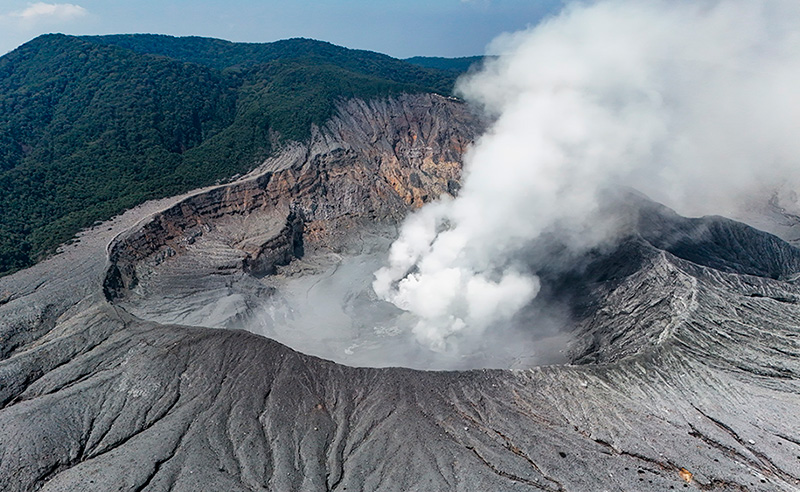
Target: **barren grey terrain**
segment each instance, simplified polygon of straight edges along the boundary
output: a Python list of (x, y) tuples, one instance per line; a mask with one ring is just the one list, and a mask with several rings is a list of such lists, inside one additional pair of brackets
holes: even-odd
[[(616, 244), (575, 258), (571, 268), (540, 269), (544, 288), (536, 302), (558, 305), (568, 325), (530, 331), (530, 346), (486, 348), (503, 338), (489, 339), (466, 360), (443, 362), (409, 351), (413, 341), (379, 323), (403, 316), (370, 296), (369, 273), (379, 264), (402, 216), (443, 193), (457, 193), (462, 155), (483, 126), (460, 102), (428, 94), (375, 102), (351, 101), (305, 145), (293, 146), (236, 182), (141, 206), (89, 231), (49, 260), (0, 280), (0, 490), (363, 491), (449, 490), (642, 491), (651, 490), (800, 491), (800, 251), (787, 242), (797, 218), (775, 208), (758, 216), (768, 233), (722, 217), (687, 219), (634, 194), (623, 194), (628, 228)], [(438, 368), (443, 367), (504, 367), (455, 371), (425, 371), (391, 366)]]

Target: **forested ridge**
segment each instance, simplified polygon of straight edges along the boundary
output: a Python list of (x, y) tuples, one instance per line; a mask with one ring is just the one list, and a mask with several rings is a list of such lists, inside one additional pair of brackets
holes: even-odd
[(219, 181), (253, 168), (284, 141), (307, 139), (312, 124), (320, 124), (330, 117), (339, 98), (385, 96), (405, 92), (435, 92), (449, 95), (459, 71), (424, 67), (369, 51), (351, 50), (320, 41), (295, 39), (263, 44), (237, 43), (198, 37), (179, 38), (157, 35), (127, 35), (76, 37), (56, 34), (39, 37), (0, 58), (0, 276), (34, 264), (82, 229), (149, 199), (167, 196)]

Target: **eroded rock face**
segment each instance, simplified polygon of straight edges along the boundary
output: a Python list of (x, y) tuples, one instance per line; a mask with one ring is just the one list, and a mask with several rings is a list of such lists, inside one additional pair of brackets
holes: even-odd
[(240, 261), (265, 272), (274, 268), (267, 263), (284, 264), (300, 254), (299, 243), (336, 250), (343, 246), (342, 240), (355, 228), (367, 225), (394, 225), (411, 210), (442, 195), (457, 190), (463, 154), (483, 126), (464, 104), (435, 95), (421, 95), (369, 103), (358, 101), (342, 103), (338, 115), (320, 129), (315, 129), (309, 146), (295, 145), (263, 165), (252, 179), (192, 196), (160, 214), (141, 228), (131, 232), (114, 244), (110, 257), (115, 266), (106, 282), (108, 296), (116, 298), (137, 286), (147, 265), (155, 267), (188, 250), (205, 236), (213, 235), (221, 248), (227, 247), (231, 261)]
[[(138, 230), (120, 238), (111, 249), (112, 266), (105, 282), (105, 294), (118, 306), (145, 320), (210, 327), (243, 328), (275, 338), (316, 355), (358, 365), (407, 365), (406, 361), (415, 357), (409, 334), (401, 334), (395, 325), (387, 326), (382, 321), (400, 314), (387, 306), (377, 306), (369, 284), (396, 233), (396, 225), (407, 213), (425, 203), (456, 190), (464, 153), (483, 125), (461, 102), (426, 94), (373, 103), (354, 101), (341, 104), (338, 115), (314, 133), (308, 146), (295, 145), (262, 166), (249, 180), (192, 196), (164, 212)], [(343, 277), (337, 291), (320, 292), (320, 288)], [(416, 367), (431, 367), (425, 360), (418, 360)], [(331, 325), (326, 331), (318, 328), (319, 323)]]
[[(314, 148), (335, 148), (333, 134), (320, 129), (311, 148), (295, 148), (263, 169), (266, 175), (135, 210), (93, 231), (49, 261), (0, 280), (0, 292), (9, 293), (0, 307), (0, 333), (4, 348), (0, 368), (0, 490), (282, 490), (493, 490), (599, 491), (604, 490), (797, 490), (800, 486), (800, 319), (797, 251), (775, 237), (737, 223), (710, 218), (697, 222), (675, 216), (662, 209), (636, 205), (639, 221), (618, 247), (588, 256), (578, 270), (566, 273), (549, 294), (565, 299), (573, 315), (577, 338), (572, 364), (525, 369), (442, 372), (347, 367), (299, 353), (273, 341), (244, 331), (204, 329), (145, 321), (125, 309), (136, 296), (149, 297), (204, 279), (195, 295), (215, 285), (246, 297), (249, 276), (242, 267), (265, 253), (259, 249), (279, 237), (284, 251), (293, 250), (297, 216), (302, 213), (304, 258), (316, 248), (347, 248), (347, 228), (397, 219), (425, 195), (445, 192), (449, 174), (424, 176), (394, 153), (398, 142), (416, 142), (408, 133), (372, 155), (370, 131), (353, 128), (405, 128), (407, 102), (381, 103), (387, 117), (362, 120), (365, 103), (351, 102), (349, 133), (351, 158), (313, 161)], [(350, 184), (367, 178), (366, 165), (352, 155), (397, 158), (398, 187), (387, 178), (352, 187), (352, 199), (332, 200)], [(459, 126), (457, 109), (449, 109), (418, 128)], [(448, 157), (440, 162), (458, 162), (453, 145), (432, 156)], [(353, 218), (354, 203), (369, 213)], [(458, 104), (428, 99), (449, 108)], [(328, 179), (313, 168), (326, 167)], [(252, 291), (254, 299), (271, 293)]]

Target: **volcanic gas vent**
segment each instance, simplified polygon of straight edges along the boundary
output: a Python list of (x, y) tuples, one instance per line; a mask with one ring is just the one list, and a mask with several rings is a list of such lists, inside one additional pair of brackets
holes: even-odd
[[(160, 243), (159, 234), (180, 230), (179, 235), (168, 237), (158, 249), (137, 259), (127, 257), (119, 245), (106, 282), (113, 303), (140, 318), (165, 324), (179, 324), (234, 329), (241, 328), (275, 339), (300, 351), (350, 365), (371, 366), (401, 366), (431, 369), (490, 367), (529, 367), (537, 364), (562, 362), (565, 337), (557, 330), (561, 323), (530, 312), (525, 313), (526, 323), (495, 326), (491, 336), (460, 339), (450, 350), (435, 352), (413, 335), (414, 317), (377, 297), (372, 288), (374, 274), (385, 262), (389, 247), (397, 232), (391, 224), (375, 224), (364, 221), (350, 223), (350, 232), (336, 238), (337, 245), (335, 249), (307, 240), (322, 231), (305, 221), (304, 255), (298, 255), (297, 216), (293, 211), (282, 217), (276, 212), (264, 214), (257, 213), (223, 215), (214, 221), (179, 229), (161, 216), (144, 228), (139, 239), (129, 238), (132, 251), (141, 251), (141, 245)], [(252, 243), (241, 235), (244, 230), (260, 240)], [(537, 330), (525, 330), (522, 326), (535, 326)], [(185, 211), (194, 208), (184, 203)]]
[(390, 244), (397, 238), (397, 225), (410, 211), (458, 190), (463, 153), (484, 126), (461, 102), (433, 95), (420, 95), (379, 102), (351, 101), (340, 106), (339, 115), (314, 133), (309, 146), (296, 145), (265, 164), (248, 179), (193, 195), (118, 241), (111, 251), (112, 264), (105, 283), (106, 295), (119, 306), (141, 318), (159, 322), (225, 328), (242, 328), (277, 339), (301, 351), (354, 365), (397, 365), (421, 368), (521, 367), (563, 361), (564, 336), (557, 331), (557, 314), (522, 312), (519, 319), (537, 317), (535, 334), (524, 328), (529, 322), (497, 326), (491, 337), (474, 336), (454, 338), (444, 350), (433, 351), (427, 344), (420, 344), (412, 329), (419, 319), (378, 298), (373, 290), (374, 273), (385, 263)]
[[(484, 330), (451, 336), (445, 349), (433, 350), (414, 333), (420, 319), (380, 299), (373, 289), (374, 273), (385, 265), (389, 249), (398, 234), (394, 216), (385, 213), (380, 220), (343, 214), (332, 220), (314, 216), (314, 207), (300, 199), (286, 200), (287, 175), (295, 166), (265, 176), (197, 194), (159, 215), (113, 245), (105, 290), (112, 303), (141, 318), (162, 323), (246, 330), (273, 338), (298, 350), (349, 365), (372, 366), (400, 366), (429, 369), (480, 368), (523, 368), (546, 364), (608, 362), (652, 350), (686, 327), (698, 305), (698, 275), (743, 274), (754, 276), (751, 298), (794, 299), (789, 293), (763, 293), (757, 278), (784, 280), (800, 269), (800, 252), (773, 236), (723, 218), (687, 219), (634, 193), (620, 193), (605, 210), (617, 214), (618, 238), (602, 247), (575, 253), (553, 236), (533, 243), (518, 260), (541, 279), (541, 292), (510, 319), (487, 324)], [(305, 149), (295, 149), (293, 156), (301, 160)], [(320, 187), (309, 179), (311, 190)]]
[[(687, 220), (630, 192), (610, 194), (592, 217), (602, 226), (604, 237), (592, 237), (576, 248), (575, 231), (550, 229), (511, 248), (500, 248), (505, 264), (493, 259), (495, 270), (473, 271), (484, 282), (469, 296), (459, 299), (458, 283), (428, 291), (420, 306), (435, 305), (431, 316), (382, 299), (377, 283), (396, 247), (411, 243), (397, 240), (398, 234), (413, 231), (414, 217), (400, 229), (399, 223), (419, 206), (441, 198), (412, 215), (417, 219), (454, 201), (449, 193), (460, 178), (462, 155), (483, 126), (462, 103), (429, 94), (379, 102), (351, 101), (339, 107), (339, 115), (315, 133), (309, 146), (293, 145), (244, 180), (196, 193), (118, 239), (112, 246), (104, 293), (114, 304), (143, 319), (169, 324), (245, 329), (275, 339), (301, 351), (351, 365), (398, 366), (431, 369), (479, 368), (520, 368), (565, 362), (587, 363), (613, 360), (643, 352), (666, 341), (692, 314), (697, 298), (696, 268), (781, 279), (792, 273), (797, 250), (770, 236), (722, 219)], [(532, 299), (507, 279), (535, 279), (538, 296)], [(438, 298), (464, 305), (435, 307)], [(493, 316), (502, 305), (512, 306), (503, 316)], [(412, 276), (423, 262), (399, 273)], [(475, 315), (475, 307), (489, 304), (491, 308)], [(449, 275), (453, 268), (430, 271)], [(398, 278), (390, 278), (388, 285), (398, 287)], [(718, 247), (729, 242), (737, 247)]]

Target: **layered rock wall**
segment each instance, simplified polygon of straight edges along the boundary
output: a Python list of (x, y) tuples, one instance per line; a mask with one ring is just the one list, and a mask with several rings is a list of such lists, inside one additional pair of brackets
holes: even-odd
[[(335, 249), (353, 228), (365, 222), (395, 224), (411, 210), (444, 194), (457, 192), (463, 156), (471, 141), (479, 134), (482, 123), (463, 103), (436, 95), (407, 95), (388, 100), (368, 102), (353, 100), (341, 103), (336, 116), (321, 128), (315, 128), (309, 145), (292, 144), (282, 154), (264, 163), (251, 178), (196, 194), (158, 215), (140, 228), (122, 237), (110, 248), (111, 265), (105, 284), (106, 295), (111, 298), (122, 296), (141, 281), (137, 266), (143, 262), (155, 267), (173, 257), (182, 254), (200, 237), (219, 227), (219, 220), (236, 216), (247, 218), (248, 227), (231, 233), (225, 242), (242, 252), (242, 267), (264, 272), (273, 270), (265, 261), (274, 257), (274, 263), (283, 264), (296, 254), (298, 242)], [(287, 230), (284, 226), (289, 216), (295, 225)]]

